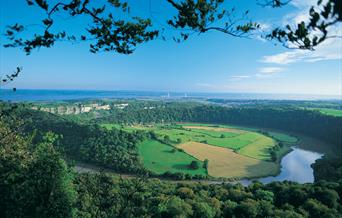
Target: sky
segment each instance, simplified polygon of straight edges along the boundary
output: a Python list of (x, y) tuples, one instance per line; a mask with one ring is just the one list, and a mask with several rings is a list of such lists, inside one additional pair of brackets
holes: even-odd
[[(158, 39), (138, 46), (135, 52), (129, 56), (115, 53), (103, 53), (93, 54), (89, 52), (89, 44), (83, 43), (57, 42), (53, 48), (42, 48), (34, 51), (28, 56), (18, 48), (2, 48), (5, 39), (1, 35), (0, 62), (0, 76), (10, 72), (18, 66), (23, 66), (23, 73), (12, 83), (5, 88), (32, 89), (124, 90), (160, 91), (181, 92), (228, 92), (251, 93), (277, 93), (323, 95), (337, 95), (342, 96), (342, 39), (334, 39), (327, 41), (312, 52), (299, 50), (287, 49), (278, 44), (260, 38), (257, 34), (248, 39), (234, 37), (216, 32), (209, 32), (201, 35), (193, 34), (186, 42), (176, 43), (171, 40), (165, 41)], [(258, 5), (256, 0), (229, 0), (224, 6), (228, 8), (235, 6), (238, 14), (246, 10), (250, 10), (249, 17), (262, 25), (262, 31), (269, 31), (274, 27), (290, 24), (307, 19), (308, 9), (316, 0), (294, 0), (284, 8), (279, 9), (265, 8)], [(21, 23), (30, 25), (26, 34), (31, 34), (36, 30), (41, 30), (38, 24), (44, 13), (37, 8), (27, 6), (25, 0), (0, 0), (0, 32), (4, 34), (6, 25)], [(132, 10), (132, 14), (152, 18), (157, 27), (166, 27), (166, 20), (172, 16), (174, 12), (167, 4), (165, 0), (145, 0), (137, 1), (129, 0)], [(84, 30), (80, 27), (87, 25), (87, 20), (82, 18), (71, 19), (62, 15), (56, 18), (60, 23), (58, 28), (65, 28), (77, 34)], [(178, 32), (167, 27), (166, 35), (178, 34)], [(341, 32), (342, 28), (338, 26), (331, 30)]]

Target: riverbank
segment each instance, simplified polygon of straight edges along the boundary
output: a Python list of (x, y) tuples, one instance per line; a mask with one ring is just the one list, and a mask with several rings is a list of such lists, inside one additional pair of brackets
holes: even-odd
[[(166, 178), (160, 177), (150, 177), (147, 179), (159, 179), (165, 181), (177, 183), (189, 183), (196, 182), (210, 184), (214, 184), (229, 183), (233, 184), (240, 183), (245, 186), (250, 184), (254, 181), (258, 181), (266, 184), (275, 181), (282, 181), (286, 180), (301, 183), (310, 183), (314, 182), (313, 171), (311, 164), (324, 155), (316, 152), (309, 151), (299, 148), (293, 148), (293, 150), (284, 157), (281, 162), (281, 166), (280, 173), (276, 176), (270, 176), (252, 179), (231, 180), (227, 179), (218, 179), (196, 180), (174, 180)], [(111, 174), (113, 176), (125, 178), (140, 178), (140, 176), (132, 174), (126, 174), (118, 173), (112, 170), (89, 164), (81, 163), (76, 163), (74, 168), (76, 172), (81, 173), (97, 173), (102, 172)]]
[[(310, 165), (313, 163), (327, 152), (327, 144), (319, 140), (313, 139), (313, 138), (297, 134), (271, 129), (261, 129), (245, 127), (239, 127), (243, 129), (249, 128), (249, 130), (270, 132), (278, 132), (294, 136), (298, 139), (296, 146), (290, 147), (288, 143), (282, 146), (278, 152), (278, 158), (277, 162), (279, 165), (278, 172), (258, 177), (230, 178), (210, 178), (206, 180), (180, 180), (156, 176), (152, 178), (157, 178), (163, 180), (173, 182), (202, 182), (212, 184), (223, 183), (237, 183), (248, 184), (255, 180), (257, 180), (266, 183), (273, 181), (279, 181), (288, 180), (302, 183), (309, 182), (313, 182), (313, 171)], [(140, 176), (129, 174), (121, 174), (112, 170), (89, 164), (77, 163), (74, 169), (78, 172), (89, 172), (93, 173), (102, 172), (109, 173), (115, 176), (128, 178), (130, 177), (135, 178)], [(294, 173), (300, 169), (305, 171), (299, 174)], [(233, 127), (240, 128), (235, 126)]]

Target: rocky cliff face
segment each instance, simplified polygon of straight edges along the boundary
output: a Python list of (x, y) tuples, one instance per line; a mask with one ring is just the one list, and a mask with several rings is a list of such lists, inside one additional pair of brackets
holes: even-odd
[(39, 106), (33, 106), (32, 109), (34, 110), (38, 110), (47, 112), (55, 114), (64, 115), (76, 114), (85, 113), (92, 111), (105, 110), (109, 110), (111, 109), (110, 105), (89, 104), (76, 104), (74, 105), (62, 105), (53, 107)]

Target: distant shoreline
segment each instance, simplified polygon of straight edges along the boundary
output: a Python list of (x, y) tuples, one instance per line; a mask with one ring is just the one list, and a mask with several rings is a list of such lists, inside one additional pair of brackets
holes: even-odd
[(320, 95), (298, 94), (286, 94), (254, 93), (233, 93), (189, 92), (178, 92), (156, 91), (139, 91), (119, 90), (115, 91), (103, 90), (64, 90), (30, 89), (19, 89), (15, 92), (10, 89), (0, 89), (0, 100), (5, 101), (25, 102), (48, 101), (86, 100), (113, 99), (157, 99), (164, 100), (171, 99), (169, 100), (180, 99), (213, 99), (236, 100), (280, 100), (287, 101), (285, 100), (294, 101), (342, 101), (342, 96), (334, 95)]

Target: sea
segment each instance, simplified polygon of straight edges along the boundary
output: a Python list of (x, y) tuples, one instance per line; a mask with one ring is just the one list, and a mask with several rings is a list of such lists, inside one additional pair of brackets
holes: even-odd
[(315, 95), (291, 94), (276, 94), (254, 93), (216, 93), (194, 92), (178, 92), (156, 91), (130, 91), (120, 90), (116, 91), (86, 90), (53, 90), (31, 89), (18, 89), (14, 91), (11, 89), (0, 89), (0, 101), (23, 102), (33, 102), (42, 101), (46, 102), (55, 101), (80, 100), (105, 99), (157, 99), (161, 100), (174, 99), (211, 99), (246, 100), (333, 100), (342, 101), (342, 96)]

